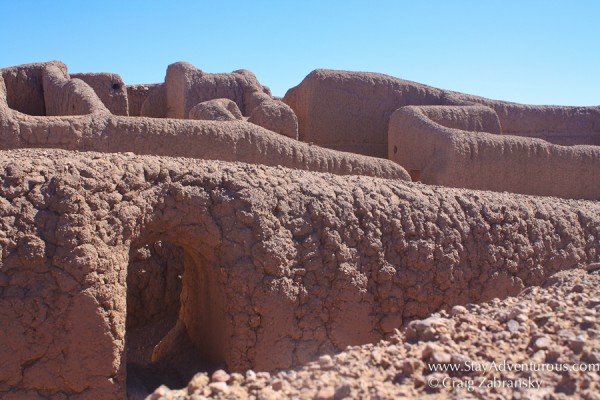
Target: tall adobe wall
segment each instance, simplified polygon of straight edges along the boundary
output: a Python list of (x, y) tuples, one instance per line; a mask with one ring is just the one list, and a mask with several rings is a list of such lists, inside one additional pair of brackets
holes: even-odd
[(0, 384), (3, 399), (22, 398), (27, 395), (51, 398), (124, 398), (128, 357), (126, 321), (131, 317), (143, 327), (144, 318), (127, 315), (127, 292), (141, 286), (129, 280), (135, 253), (158, 241), (179, 249), (171, 259), (184, 265), (179, 320), (152, 352), (152, 359), (182, 374), (209, 360), (237, 371), (250, 367), (260, 370), (286, 368), (351, 345), (379, 340), (410, 318), (423, 317), (440, 308), (515, 294), (525, 286), (541, 284), (553, 272), (600, 260), (600, 205), (596, 202), (573, 201), (433, 187), (399, 181), (355, 176), (345, 177), (255, 165), (123, 154), (79, 153), (57, 150), (17, 150), (0, 152), (0, 241), (2, 260), (0, 271), (0, 320), (11, 322), (0, 324)]

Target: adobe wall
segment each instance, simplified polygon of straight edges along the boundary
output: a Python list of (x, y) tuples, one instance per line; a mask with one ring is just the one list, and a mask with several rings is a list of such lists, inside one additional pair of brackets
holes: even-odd
[(128, 115), (136, 117), (141, 116), (142, 105), (147, 98), (151, 90), (157, 86), (157, 84), (142, 84), (138, 85), (126, 85), (127, 96), (128, 106)]
[(95, 92), (106, 107), (112, 114), (125, 116), (129, 115), (128, 97), (127, 88), (122, 79), (118, 74), (108, 73), (79, 73), (77, 74), (71, 74), (70, 77), (80, 79), (89, 85)]
[(42, 75), (42, 82), (43, 86), (45, 107), (47, 116), (60, 116), (83, 115), (98, 113), (110, 113), (91, 87), (81, 80), (77, 79), (70, 79), (69, 75), (63, 69), (56, 65), (50, 64), (43, 68)]
[(146, 117), (157, 118), (167, 118), (167, 109), (168, 109), (165, 83), (156, 85), (150, 89), (146, 98), (141, 106), (140, 112), (140, 116)]
[(330, 70), (314, 70), (299, 85), (289, 90), (284, 97), (284, 102), (291, 106), (298, 118), (300, 140), (311, 142), (325, 147), (386, 158), (388, 145), (387, 136), (389, 118), (396, 109), (410, 105), (484, 105), (496, 110), (504, 134), (542, 138), (553, 143), (568, 145), (579, 144), (596, 145), (600, 144), (600, 107), (532, 106), (492, 100), (476, 96), (442, 90), (381, 74)]
[[(7, 97), (8, 105), (13, 109), (29, 115), (42, 116), (46, 115), (42, 77), (43, 70), (48, 63), (36, 63), (5, 68), (0, 71), (8, 93)], [(56, 65), (63, 70), (66, 75), (67, 69), (65, 64), (57, 61), (50, 62)]]
[(298, 118), (300, 140), (329, 148), (383, 158), (387, 157), (387, 131), (389, 118), (396, 109), (406, 105), (425, 105), (464, 104), (445, 91), (380, 74), (318, 69), (312, 72), (297, 86), (288, 90), (283, 99), (294, 111)]
[(294, 139), (298, 139), (298, 131), (297, 118), (292, 109), (282, 101), (274, 99), (270, 94), (270, 90), (260, 84), (253, 73), (247, 70), (240, 70), (227, 74), (212, 74), (203, 72), (192, 65), (184, 62), (179, 62), (168, 66), (165, 81), (166, 102), (167, 110), (166, 117), (184, 119), (188, 117), (190, 110), (198, 104), (206, 101), (218, 99), (228, 99), (234, 101), (244, 116), (248, 117), (248, 121)]
[[(600, 147), (587, 145), (567, 146), (556, 145), (540, 139), (497, 134), (497, 125), (490, 116), (490, 123), (477, 126), (467, 123), (463, 126), (456, 124), (456, 116), (462, 116), (463, 123), (476, 118), (483, 112), (494, 113), (491, 109), (481, 106), (474, 107), (442, 106), (409, 106), (398, 109), (392, 116), (389, 125), (389, 158), (408, 168), (413, 179), (429, 184), (561, 197), (600, 200)], [(481, 129), (485, 132), (474, 132)]]
[(161, 240), (183, 250), (183, 275), (180, 320), (166, 338), (179, 338), (157, 348), (155, 356), (174, 363), (184, 352), (189, 361), (213, 358), (232, 370), (285, 368), (351, 345), (376, 341), (410, 318), (425, 317), (439, 308), (516, 294), (525, 286), (542, 284), (551, 273), (600, 260), (600, 207), (599, 203), (425, 186), (408, 182), (354, 176), (346, 177), (255, 165), (123, 154), (79, 153), (57, 150), (0, 151), (0, 242), (2, 258), (0, 273), (0, 321), (11, 321), (0, 325), (0, 390), (4, 399), (28, 396), (121, 399), (125, 396), (126, 337), (128, 273), (131, 251)]
[[(0, 94), (0, 149), (31, 148), (59, 148), (83, 151), (126, 152), (167, 156), (202, 158), (265, 164), (340, 174), (360, 174), (391, 178), (410, 179), (408, 173), (400, 166), (388, 160), (380, 160), (354, 154), (337, 152), (299, 142), (244, 121), (225, 122), (124, 117), (111, 115), (88, 85), (86, 93), (95, 98), (95, 107), (104, 108), (98, 112), (95, 108), (76, 109), (82, 112), (94, 112), (94, 115), (77, 116), (37, 117), (28, 116), (8, 108), (5, 96)], [(53, 101), (64, 107), (63, 112), (71, 112), (69, 104), (87, 105), (85, 102), (60, 103), (65, 99), (61, 91)], [(61, 77), (56, 90), (65, 90), (62, 85), (75, 80), (68, 81)]]

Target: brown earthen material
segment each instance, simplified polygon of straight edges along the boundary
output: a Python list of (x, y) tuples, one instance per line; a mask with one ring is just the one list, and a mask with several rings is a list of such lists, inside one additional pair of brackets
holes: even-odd
[(509, 135), (498, 135), (498, 122), (489, 116), (489, 123), (456, 125), (457, 116), (465, 122), (479, 119), (482, 110), (495, 114), (493, 110), (482, 106), (473, 107), (443, 106), (407, 106), (399, 109), (392, 115), (389, 125), (389, 158), (410, 170), (412, 179), (431, 184), (541, 195), (549, 195), (567, 198), (600, 199), (600, 147), (588, 145), (562, 146), (550, 143), (542, 139)]
[(128, 85), (126, 86), (128, 105), (128, 115), (138, 117), (136, 116), (141, 116), (142, 105), (147, 98), (150, 92), (153, 88), (157, 86), (156, 84), (142, 84), (138, 85)]
[(331, 148), (386, 158), (388, 145), (387, 138), (388, 123), (392, 113), (399, 108), (410, 105), (483, 105), (494, 109), (498, 115), (503, 134), (537, 137), (559, 144), (600, 144), (600, 107), (532, 106), (492, 100), (476, 96), (443, 90), (381, 74), (330, 70), (314, 70), (299, 85), (289, 90), (283, 100), (292, 107), (299, 120), (299, 139)]
[[(203, 72), (189, 63), (180, 62), (169, 65), (165, 80), (166, 102), (167, 109), (166, 117), (183, 119), (187, 117), (190, 111), (196, 104), (215, 99), (224, 98), (234, 101), (244, 116), (250, 117), (249, 121), (292, 138), (298, 138), (297, 118), (291, 108), (272, 97), (267, 89), (260, 84), (253, 73), (247, 70), (239, 70), (229, 74), (211, 74)], [(259, 108), (256, 115), (252, 118), (255, 108)]]
[(80, 73), (76, 74), (70, 74), (71, 78), (75, 78), (80, 79), (89, 85), (95, 92), (103, 103), (112, 114), (125, 116), (129, 115), (128, 96), (127, 89), (122, 79), (118, 74), (108, 73)]
[[(46, 115), (43, 86), (42, 81), (42, 72), (44, 67), (50, 63), (36, 63), (32, 64), (22, 65), (1, 69), (1, 74), (4, 81), (5, 88), (8, 93), (7, 100), (10, 107), (15, 110), (29, 115), (42, 116)], [(66, 67), (63, 63), (53, 62), (62, 67), (65, 73), (67, 72)]]
[[(442, 90), (380, 74), (339, 71), (317, 70), (307, 76), (301, 84), (289, 90), (284, 99), (295, 111), (299, 119), (299, 139), (331, 148), (392, 159), (411, 171), (412, 177), (427, 183), (470, 188), (575, 198), (599, 199), (600, 192), (600, 107), (531, 106), (491, 100), (475, 96)], [(486, 132), (494, 134), (468, 134), (466, 132)]]
[(189, 115), (189, 119), (206, 120), (230, 121), (241, 120), (243, 119), (242, 114), (237, 105), (234, 101), (227, 99), (215, 99), (199, 103), (190, 110)]
[(97, 113), (110, 113), (91, 87), (81, 80), (77, 79), (70, 79), (64, 68), (54, 64), (48, 64), (42, 71), (44, 97), (46, 116), (60, 116), (83, 115)]
[[(410, 179), (408, 173), (400, 166), (390, 161), (380, 160), (353, 154), (337, 152), (298, 142), (244, 121), (223, 122), (164, 119), (136, 118), (111, 115), (90, 87), (80, 80), (68, 80), (53, 63), (43, 67), (49, 69), (54, 75), (44, 83), (48, 89), (44, 91), (49, 103), (48, 110), (55, 114), (91, 114), (78, 116), (41, 117), (26, 115), (10, 108), (7, 102), (8, 94), (0, 79), (0, 149), (9, 149), (31, 147), (51, 147), (85, 151), (124, 152), (171, 156), (177, 156), (257, 163), (341, 174), (361, 174), (391, 178)], [(142, 108), (142, 114), (151, 99), (149, 95)], [(155, 91), (164, 86), (155, 86)]]
[[(0, 387), (4, 398), (29, 396), (120, 399), (125, 395), (127, 347), (140, 345), (128, 336), (126, 320), (150, 333), (154, 319), (144, 315), (127, 315), (127, 289), (138, 291), (145, 285), (127, 272), (140, 270), (131, 263), (148, 262), (144, 252), (160, 252), (181, 267), (165, 271), (183, 271), (179, 320), (153, 351), (158, 365), (186, 377), (205, 362), (214, 362), (232, 370), (285, 368), (350, 345), (376, 341), (410, 318), (424, 317), (440, 308), (515, 294), (525, 286), (542, 284), (551, 273), (600, 260), (600, 207), (599, 203), (471, 191), (355, 176), (346, 177), (245, 164), (158, 157), (29, 149), (0, 152), (0, 240), (2, 263), (0, 274), (0, 321), (11, 321), (0, 325)], [(150, 304), (128, 308), (133, 314), (155, 309), (160, 296), (146, 296)], [(144, 382), (143, 374), (131, 374), (132, 382)], [(165, 243), (175, 251), (158, 250), (157, 243)]]

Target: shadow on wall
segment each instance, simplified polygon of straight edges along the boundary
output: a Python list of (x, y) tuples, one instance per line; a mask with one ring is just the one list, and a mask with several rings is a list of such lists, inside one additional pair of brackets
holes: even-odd
[(127, 282), (126, 362), (127, 368), (127, 391), (130, 399), (142, 399), (162, 384), (172, 387), (184, 387), (195, 373), (204, 371), (209, 373), (225, 366), (222, 353), (220, 322), (222, 315), (219, 311), (220, 298), (211, 276), (210, 262), (200, 255), (165, 241), (156, 241), (136, 248), (131, 251)]

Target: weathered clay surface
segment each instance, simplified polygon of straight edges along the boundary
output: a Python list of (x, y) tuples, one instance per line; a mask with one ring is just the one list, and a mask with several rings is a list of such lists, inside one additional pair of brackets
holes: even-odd
[(416, 320), (388, 340), (377, 343), (351, 347), (333, 356), (325, 355), (299, 369), (281, 371), (275, 374), (248, 370), (245, 374), (216, 372), (212, 374), (198, 373), (184, 389), (170, 391), (164, 387), (157, 389), (151, 398), (192, 399), (205, 398), (266, 399), (361, 399), (372, 398), (389, 400), (417, 398), (421, 399), (520, 398), (534, 399), (567, 398), (595, 399), (600, 389), (600, 334), (598, 318), (600, 311), (600, 273), (573, 270), (555, 274), (543, 288), (528, 288), (518, 296), (479, 305), (456, 306), (448, 312), (442, 312), (423, 320)]
[(373, 73), (326, 70), (314, 70), (297, 86), (289, 90), (283, 100), (292, 107), (299, 120), (299, 139), (327, 147), (386, 158), (388, 146), (387, 137), (388, 123), (393, 111), (405, 106), (438, 105), (482, 105), (492, 108), (497, 114), (504, 134), (543, 138), (550, 142), (560, 144), (600, 144), (600, 107), (532, 106), (492, 100), (476, 96), (443, 90), (381, 74)]
[[(389, 125), (389, 158), (406, 167), (411, 173), (412, 179), (431, 184), (541, 195), (600, 200), (600, 146), (585, 145), (567, 146), (552, 144), (542, 139), (508, 135), (499, 135), (497, 122), (490, 118), (490, 123), (470, 125), (469, 121), (480, 121), (478, 108), (494, 112), (487, 107), (429, 106), (405, 106), (393, 113)], [(457, 122), (457, 117), (466, 123), (461, 126)]]
[[(267, 89), (260, 84), (253, 73), (247, 70), (241, 70), (235, 71), (230, 74), (208, 74), (187, 63), (179, 62), (168, 66), (165, 82), (167, 117), (183, 119), (189, 115), (191, 109), (198, 104), (210, 100), (225, 98), (234, 101), (243, 115), (249, 117), (249, 121), (266, 128), (296, 139), (298, 135), (297, 119), (291, 108), (272, 97)], [(254, 117), (251, 117), (257, 108), (260, 108)]]
[[(0, 325), (0, 380), (6, 396), (40, 395), (59, 398), (64, 394), (81, 398), (123, 398), (125, 391), (125, 348), (128, 283), (129, 264), (141, 260), (130, 254), (158, 242), (178, 247), (184, 261), (179, 321), (165, 338), (177, 337), (161, 348), (163, 359), (173, 363), (179, 353), (188, 357), (171, 368), (186, 377), (196, 364), (211, 361), (237, 371), (250, 367), (266, 371), (306, 362), (318, 355), (381, 339), (408, 319), (424, 317), (441, 308), (516, 294), (526, 286), (543, 284), (553, 272), (600, 261), (600, 205), (596, 202), (574, 201), (433, 187), (415, 183), (355, 176), (343, 177), (255, 165), (117, 154), (79, 153), (56, 150), (17, 150), (0, 152), (0, 232), (2, 253), (0, 319), (12, 323)], [(150, 322), (152, 318), (131, 316), (132, 321)]]
[(243, 118), (242, 114), (237, 105), (233, 100), (225, 99), (216, 99), (210, 100), (198, 104), (191, 109), (189, 113), (189, 119), (206, 120), (227, 121), (242, 120)]
[(301, 84), (289, 90), (284, 99), (295, 111), (299, 120), (299, 139), (335, 149), (388, 158), (410, 170), (413, 178), (430, 184), (573, 198), (600, 199), (600, 107), (531, 106), (498, 101), (442, 90), (380, 74), (322, 70), (316, 70), (307, 76)]
[[(423, 389), (428, 362), (448, 359), (449, 348), (473, 359), (485, 351), (485, 340), (494, 341), (498, 358), (516, 348), (525, 357), (548, 362), (564, 354), (569, 360), (590, 362), (597, 355), (594, 319), (586, 310), (572, 309), (587, 336), (552, 337), (559, 328), (574, 329), (570, 323), (539, 325), (539, 312), (550, 313), (547, 306), (536, 307), (529, 325), (524, 307), (498, 314), (499, 325), (480, 312), (475, 320), (462, 305), (515, 295), (527, 288), (581, 276), (600, 268), (600, 202), (446, 188), (413, 183), (401, 164), (408, 167), (415, 181), (598, 200), (598, 108), (530, 107), (439, 90), (377, 74), (315, 71), (285, 98), (299, 112), (302, 140), (376, 156), (388, 144), (392, 161), (326, 149), (297, 141), (298, 121), (293, 110), (275, 97), (246, 69), (227, 74), (207, 74), (184, 62), (169, 66), (164, 84), (126, 86), (115, 74), (86, 74), (71, 78), (64, 63), (54, 62), (0, 69), (0, 355), (0, 399), (78, 399), (143, 398), (161, 383), (177, 388), (192, 378), (187, 390), (168, 393), (162, 387), (151, 397), (172, 396), (337, 398), (447, 395)], [(595, 382), (582, 375), (560, 378), (543, 374), (552, 394), (594, 393)], [(357, 386), (331, 373), (339, 366), (341, 376), (380, 377), (392, 386)], [(273, 372), (310, 363), (296, 375), (236, 374), (249, 368)], [(378, 346), (370, 344), (332, 358), (329, 354), (382, 339), (389, 340)], [(376, 372), (351, 358), (370, 357)], [(572, 289), (578, 294), (592, 290), (583, 283)], [(513, 304), (494, 300), (489, 308)], [(404, 360), (397, 365), (386, 350)], [(561, 287), (543, 298), (564, 294)], [(495, 333), (506, 321), (508, 332)], [(588, 298), (570, 298), (575, 306)], [(546, 303), (555, 312), (562, 303)], [(211, 377), (196, 373), (217, 370)], [(568, 349), (549, 351), (554, 344)]]
[(126, 85), (128, 108), (128, 115), (131, 116), (137, 117), (141, 116), (142, 105), (148, 97), (150, 92), (158, 85), (156, 84), (143, 84), (139, 85)]
[(112, 114), (125, 116), (129, 115), (128, 96), (127, 88), (122, 79), (118, 74), (108, 73), (80, 73), (76, 74), (70, 74), (71, 78), (75, 78), (80, 79), (89, 85), (95, 92), (106, 107)]
[[(49, 147), (88, 151), (121, 152), (238, 161), (342, 174), (360, 174), (391, 178), (410, 179), (408, 173), (396, 163), (348, 153), (343, 153), (301, 143), (244, 121), (225, 122), (138, 118), (131, 118), (112, 115), (89, 86), (77, 79), (70, 80), (59, 74), (58, 67), (50, 63), (47, 67), (54, 74), (44, 95), (56, 94), (49, 101), (49, 110), (54, 114), (91, 114), (77, 117), (63, 116), (52, 118), (26, 115), (9, 108), (7, 101), (8, 96), (6, 88), (0, 79), (0, 149), (7, 149), (31, 147)], [(150, 94), (142, 107), (142, 115), (147, 111), (143, 107), (152, 104)], [(162, 90), (163, 86), (156, 86), (153, 91)]]
[[(1, 74), (8, 93), (8, 105), (13, 109), (29, 115), (43, 116), (46, 115), (42, 77), (43, 70), (48, 63), (35, 63), (32, 64), (16, 66), (2, 69)], [(60, 66), (67, 73), (66, 67), (63, 63), (53, 62)], [(0, 87), (0, 91), (4, 90)]]
[(281, 134), (294, 139), (298, 139), (298, 128), (297, 119), (292, 109), (287, 105), (280, 101), (268, 100), (262, 102), (254, 108), (247, 121), (263, 127), (267, 129)]
[(57, 65), (50, 63), (42, 71), (44, 97), (46, 116), (60, 116), (83, 115), (97, 113), (110, 113), (91, 87), (81, 80), (77, 79), (71, 79), (64, 69)]

